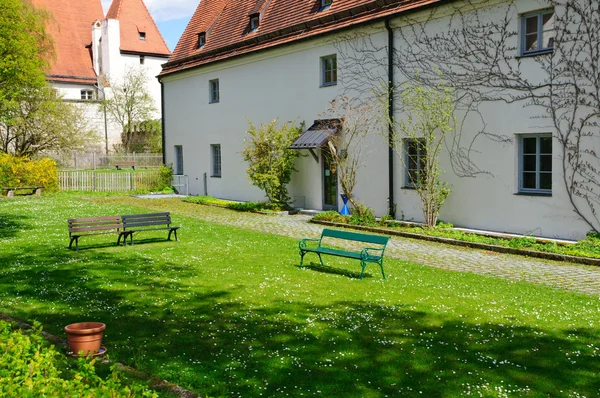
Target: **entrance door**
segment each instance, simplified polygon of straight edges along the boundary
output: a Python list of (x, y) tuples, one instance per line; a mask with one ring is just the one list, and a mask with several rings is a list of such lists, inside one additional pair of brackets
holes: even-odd
[(337, 187), (338, 183), (337, 178), (337, 174), (335, 168), (331, 163), (330, 152), (324, 148), (322, 151), (323, 177), (323, 210), (337, 210), (338, 206), (337, 199)]

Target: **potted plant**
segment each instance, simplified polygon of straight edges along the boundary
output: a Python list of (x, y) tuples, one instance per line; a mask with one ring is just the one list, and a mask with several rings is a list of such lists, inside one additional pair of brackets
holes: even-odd
[(97, 322), (82, 322), (68, 325), (64, 328), (67, 335), (69, 345), (71, 349), (72, 355), (78, 356), (81, 350), (85, 355), (102, 355), (106, 350), (101, 346), (103, 334), (103, 332), (107, 326), (103, 323)]

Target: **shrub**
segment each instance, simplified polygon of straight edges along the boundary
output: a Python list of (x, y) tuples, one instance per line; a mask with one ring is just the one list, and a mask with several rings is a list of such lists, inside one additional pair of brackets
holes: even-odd
[(172, 188), (173, 172), (172, 165), (167, 166), (163, 165), (159, 168), (160, 176), (160, 181), (161, 187), (160, 185), (159, 190), (164, 190), (162, 191)]
[(368, 226), (377, 224), (374, 214), (373, 209), (369, 208), (362, 204), (359, 204), (357, 208), (353, 208), (351, 211), (351, 215), (348, 221), (350, 224), (357, 225), (363, 225)]
[(327, 211), (320, 213), (316, 214), (313, 218), (315, 220), (334, 222), (343, 223), (348, 223), (349, 216), (345, 216), (340, 214), (336, 211), (330, 210), (331, 211)]
[(54, 191), (58, 190), (58, 182), (56, 162), (48, 158), (44, 158), (37, 160), (32, 160), (22, 157), (17, 157), (7, 154), (0, 154), (0, 186), (6, 187), (29, 186), (41, 186), (50, 191)]
[(115, 366), (111, 367), (111, 375), (104, 380), (96, 374), (95, 359), (82, 357), (77, 359), (74, 365), (62, 354), (57, 351), (55, 347), (48, 344), (41, 335), (41, 327), (38, 323), (34, 324), (34, 330), (28, 334), (13, 329), (11, 324), (0, 320), (0, 396), (13, 397), (56, 396), (99, 397), (103, 396), (114, 397), (129, 397), (133, 396), (154, 397), (159, 396), (141, 384), (133, 383), (128, 386), (123, 384)]

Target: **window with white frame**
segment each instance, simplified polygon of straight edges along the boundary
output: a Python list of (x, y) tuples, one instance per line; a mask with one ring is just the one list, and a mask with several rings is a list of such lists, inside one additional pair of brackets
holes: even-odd
[(335, 54), (323, 57), (321, 57), (321, 86), (331, 86), (337, 84), (337, 58)]
[(85, 90), (81, 90), (81, 100), (93, 100), (94, 98), (94, 91), (89, 89), (83, 89)]
[(522, 55), (530, 55), (550, 52), (554, 49), (555, 27), (555, 16), (553, 8), (522, 15), (521, 40)]
[(183, 175), (184, 173), (183, 153), (183, 149), (181, 145), (176, 145), (174, 146), (175, 150), (175, 174), (178, 175)]
[(422, 184), (425, 177), (426, 155), (426, 147), (424, 139), (419, 138), (419, 139), (404, 139), (405, 159), (405, 187), (414, 187), (417, 185)]
[(219, 144), (215, 144), (211, 145), (211, 152), (212, 172), (212, 177), (221, 177), (221, 145)]
[(552, 134), (519, 135), (519, 193), (552, 194)]
[(209, 103), (217, 103), (220, 101), (219, 84), (219, 79), (209, 80)]

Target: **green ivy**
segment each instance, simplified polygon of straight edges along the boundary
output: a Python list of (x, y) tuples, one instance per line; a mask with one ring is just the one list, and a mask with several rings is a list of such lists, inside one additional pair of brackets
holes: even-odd
[(104, 380), (96, 374), (95, 359), (80, 357), (75, 361), (71, 361), (54, 347), (46, 342), (41, 333), (42, 328), (39, 323), (35, 323), (33, 332), (25, 334), (21, 330), (13, 328), (10, 323), (0, 320), (0, 397), (30, 397), (51, 396), (74, 397), (158, 397), (155, 392), (138, 383), (124, 385), (117, 370), (115, 365), (111, 367), (109, 376)]

